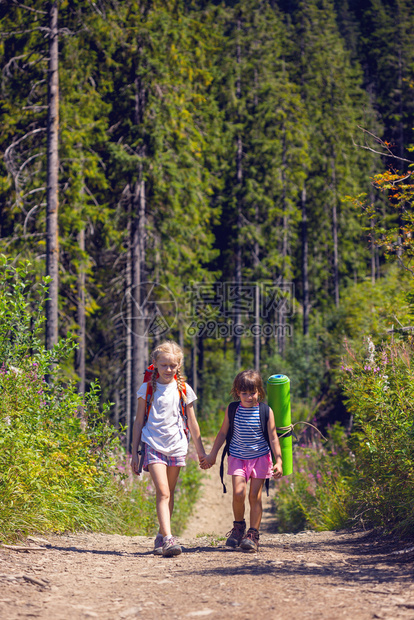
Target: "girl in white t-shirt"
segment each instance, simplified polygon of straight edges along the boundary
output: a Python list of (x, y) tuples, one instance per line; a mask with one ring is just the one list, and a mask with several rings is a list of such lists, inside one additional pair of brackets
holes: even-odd
[(199, 427), (195, 415), (193, 404), (197, 397), (191, 387), (185, 383), (181, 373), (183, 350), (174, 341), (167, 341), (156, 347), (151, 356), (154, 367), (152, 382), (153, 395), (147, 421), (145, 423), (146, 396), (147, 384), (143, 383), (138, 391), (138, 407), (133, 429), (132, 457), (131, 466), (134, 473), (139, 474), (139, 458), (138, 451), (141, 439), (145, 449), (143, 465), (144, 471), (149, 471), (156, 490), (156, 504), (159, 529), (154, 545), (154, 554), (168, 557), (179, 555), (183, 550), (171, 533), (171, 518), (174, 502), (174, 493), (181, 467), (185, 466), (185, 459), (188, 449), (188, 443), (181, 412), (180, 397), (184, 400), (188, 425), (202, 468), (209, 467), (203, 460), (206, 455), (201, 439)]

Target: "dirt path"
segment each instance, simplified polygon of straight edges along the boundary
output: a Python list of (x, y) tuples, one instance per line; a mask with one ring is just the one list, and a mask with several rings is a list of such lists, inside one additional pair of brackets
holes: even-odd
[[(183, 535), (188, 538), (196, 538), (203, 534), (218, 537), (224, 537), (227, 532), (231, 529), (233, 521), (232, 504), (232, 483), (231, 476), (224, 475), (224, 481), (228, 491), (224, 495), (219, 475), (219, 459), (215, 466), (206, 472), (203, 481), (202, 494), (196, 506), (193, 514)], [(261, 530), (268, 532), (272, 530), (272, 526), (274, 519), (272, 519), (272, 495), (271, 490), (268, 498), (264, 490), (263, 495), (263, 518)], [(248, 502), (246, 502), (246, 521), (249, 526), (249, 509)]]
[(186, 551), (178, 558), (168, 559), (152, 556), (153, 538), (89, 534), (44, 537), (39, 540), (28, 540), (29, 552), (0, 548), (0, 619), (7, 620), (22, 618), (40, 618), (44, 620), (73, 620), (89, 618), (108, 620), (143, 618), (147, 620), (193, 618), (256, 620), (263, 617), (276, 620), (307, 619), (414, 619), (414, 587), (413, 576), (414, 542), (386, 542), (377, 540), (366, 533), (325, 532), (321, 533), (275, 534), (270, 531), (271, 520), (269, 510), (265, 514), (260, 553), (250, 554), (225, 548), (222, 538), (231, 525), (231, 494), (223, 495), (214, 468), (206, 479), (202, 497), (181, 541)]

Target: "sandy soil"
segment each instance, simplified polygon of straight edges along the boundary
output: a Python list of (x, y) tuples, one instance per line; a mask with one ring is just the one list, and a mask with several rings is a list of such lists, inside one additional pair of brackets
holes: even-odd
[(54, 535), (28, 539), (23, 550), (0, 547), (0, 619), (7, 620), (27, 617), (55, 620), (98, 618), (103, 620), (144, 618), (149, 619), (168, 618), (255, 619), (265, 617), (277, 620), (306, 619), (414, 619), (414, 541), (395, 541), (378, 539), (368, 532), (303, 532), (297, 535), (272, 533), (271, 501), (266, 501), (259, 553), (253, 554), (225, 548), (223, 537), (232, 525), (231, 490), (223, 496), (216, 465), (205, 477), (202, 496), (184, 535), (180, 538), (185, 552), (179, 557), (169, 559), (152, 556), (153, 538), (98, 534)]

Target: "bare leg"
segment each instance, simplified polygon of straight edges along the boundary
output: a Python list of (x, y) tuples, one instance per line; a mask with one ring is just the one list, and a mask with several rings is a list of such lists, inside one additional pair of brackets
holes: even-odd
[(173, 466), (167, 466), (167, 474), (168, 482), (170, 493), (169, 507), (170, 513), (170, 518), (172, 517), (174, 505), (174, 495), (175, 489), (179, 476), (181, 467)]
[(159, 523), (159, 532), (163, 537), (171, 535), (171, 513), (174, 500), (173, 497), (175, 486), (178, 478), (180, 467), (168, 467), (161, 463), (155, 463), (148, 466), (149, 472), (154, 483), (156, 491), (156, 503), (157, 515)]
[(252, 478), (250, 484), (249, 496), (250, 510), (250, 527), (260, 530), (259, 529), (262, 517), (262, 491), (264, 483), (264, 479)]
[(245, 478), (241, 476), (234, 475), (232, 476), (233, 492), (233, 505), (234, 521), (243, 521), (244, 517), (245, 508), (246, 488), (247, 486)]

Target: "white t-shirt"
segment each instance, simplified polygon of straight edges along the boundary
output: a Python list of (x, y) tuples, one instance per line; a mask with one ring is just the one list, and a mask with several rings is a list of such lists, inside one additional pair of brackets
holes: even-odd
[[(188, 450), (188, 441), (184, 429), (180, 406), (180, 397), (176, 381), (166, 384), (162, 384), (157, 381), (157, 386), (149, 413), (148, 419), (142, 430), (141, 440), (148, 444), (154, 449), (166, 456), (172, 457), (185, 456)], [(197, 398), (194, 392), (190, 386), (186, 383), (186, 396), (187, 404), (194, 402)], [(143, 383), (140, 387), (137, 393), (137, 397), (145, 400), (146, 394), (147, 383)]]

